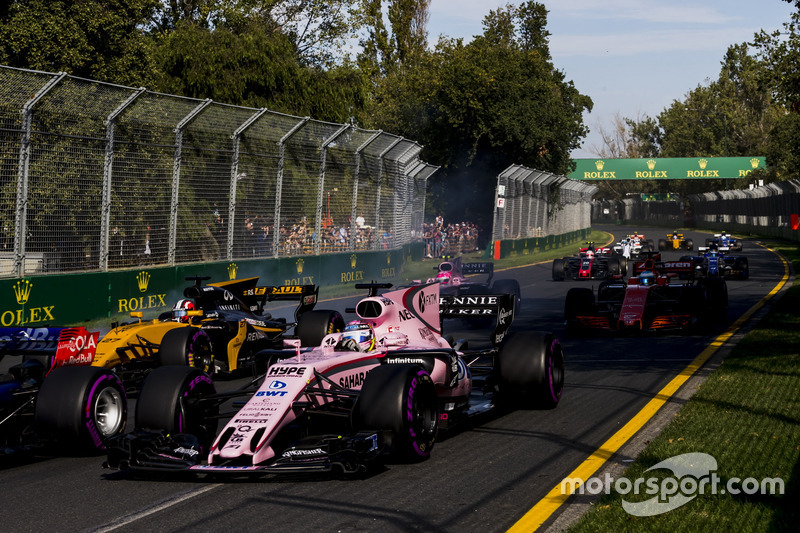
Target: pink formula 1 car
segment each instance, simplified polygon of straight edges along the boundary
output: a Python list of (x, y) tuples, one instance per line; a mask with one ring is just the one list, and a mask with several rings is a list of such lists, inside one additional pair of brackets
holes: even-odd
[[(437, 282), (441, 284), (440, 293), (445, 296), (450, 295), (457, 296), (487, 294), (511, 294), (515, 303), (515, 312), (519, 313), (521, 302), (521, 290), (518, 280), (511, 278), (506, 278), (494, 280), (494, 265), (490, 262), (481, 262), (465, 263), (458, 257), (454, 259), (441, 262), (436, 268), (437, 272), (436, 277), (428, 278), (427, 283)], [(483, 274), (487, 276), (484, 280), (474, 276)], [(422, 280), (416, 280), (414, 284), (421, 284)]]
[[(231, 393), (217, 393), (209, 376), (194, 367), (167, 366), (154, 369), (145, 380), (136, 407), (136, 431), (113, 441), (105, 466), (138, 471), (185, 471), (210, 474), (249, 474), (287, 472), (361, 472), (372, 462), (390, 455), (399, 460), (428, 458), (436, 441), (437, 431), (463, 418), (501, 406), (527, 405), (553, 409), (559, 402), (564, 382), (563, 354), (558, 340), (550, 332), (508, 331), (515, 312), (511, 295), (440, 296), (440, 283), (430, 283), (379, 294), (378, 290), (392, 287), (387, 284), (356, 285), (371, 292), (354, 308), (358, 318), (342, 332), (327, 335), (319, 347), (275, 351), (276, 361), (251, 387)], [(442, 336), (441, 319), (472, 316), (494, 317), (494, 327), (483, 349), (469, 349), (464, 341), (455, 342)], [(235, 397), (243, 397), (234, 413), (220, 413), (224, 404)], [(227, 420), (217, 433), (217, 421)]]

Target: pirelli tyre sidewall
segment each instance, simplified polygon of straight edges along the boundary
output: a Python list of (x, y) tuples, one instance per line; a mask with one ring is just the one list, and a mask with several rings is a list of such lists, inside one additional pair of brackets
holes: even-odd
[(728, 299), (727, 282), (723, 279), (711, 279), (701, 280), (700, 285), (704, 288), (706, 299), (706, 308), (709, 313), (709, 322), (723, 322), (727, 318), (728, 306)]
[(374, 368), (367, 374), (354, 410), (354, 426), (360, 430), (389, 430), (391, 434), (391, 457), (400, 461), (417, 461), (429, 457), (436, 440), (439, 420), (438, 403), (435, 386), (429, 374), (420, 365), (394, 364), (385, 364)]
[(210, 338), (206, 332), (199, 328), (186, 326), (186, 327), (172, 329), (166, 332), (161, 341), (158, 353), (159, 364), (163, 366), (170, 365), (181, 365), (195, 367), (204, 372), (213, 372), (214, 366), (213, 348)]
[(215, 387), (209, 375), (194, 367), (175, 365), (158, 367), (152, 370), (144, 380), (137, 401), (135, 415), (136, 429), (161, 430), (169, 434), (184, 433), (195, 435), (201, 442), (208, 443), (216, 431), (216, 419), (212, 418), (216, 413), (205, 409), (199, 400), (215, 393)]
[(339, 312), (331, 310), (313, 310), (301, 314), (298, 318), (298, 323), (295, 329), (295, 334), (300, 338), (301, 346), (319, 346), (326, 335), (343, 331), (345, 326), (344, 319)]
[(127, 399), (122, 383), (115, 373), (107, 369), (89, 366), (69, 366), (54, 369), (44, 380), (36, 399), (35, 414), (35, 423), (37, 430), (43, 435), (54, 439), (58, 445), (72, 452), (89, 452), (103, 450), (108, 439), (124, 433), (127, 419)]
[(564, 355), (559, 341), (551, 332), (517, 331), (508, 335), (501, 346), (497, 358), (497, 364), (500, 377), (500, 403), (539, 408), (550, 409), (558, 405), (563, 391), (564, 381)]
[(749, 279), (749, 261), (747, 257), (740, 257), (736, 259), (734, 266), (734, 270), (736, 270), (740, 279)]

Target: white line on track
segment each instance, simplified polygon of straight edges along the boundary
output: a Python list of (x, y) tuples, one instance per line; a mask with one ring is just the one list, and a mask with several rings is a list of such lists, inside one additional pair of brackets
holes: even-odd
[(100, 533), (104, 533), (112, 531), (130, 524), (136, 521), (154, 514), (168, 508), (212, 490), (223, 486), (223, 484), (217, 483), (194, 490), (185, 492), (163, 500), (141, 510), (119, 518), (104, 525), (99, 526), (96, 528), (85, 530), (85, 532)]

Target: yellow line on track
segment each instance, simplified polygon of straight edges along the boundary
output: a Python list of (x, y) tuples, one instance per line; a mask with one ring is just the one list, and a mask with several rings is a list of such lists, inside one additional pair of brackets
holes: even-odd
[[(626, 443), (641, 429), (695, 372), (701, 368), (711, 356), (741, 328), (743, 324), (783, 287), (789, 279), (789, 266), (787, 261), (773, 250), (765, 247), (780, 258), (784, 266), (784, 275), (771, 292), (754, 305), (738, 319), (722, 334), (717, 337), (684, 369), (663, 388), (626, 424), (603, 444), (566, 477), (588, 480)], [(509, 529), (509, 533), (533, 532), (539, 528), (569, 497), (577, 486), (570, 483), (565, 485), (566, 493), (562, 489), (560, 482), (541, 500), (537, 503), (519, 520)]]

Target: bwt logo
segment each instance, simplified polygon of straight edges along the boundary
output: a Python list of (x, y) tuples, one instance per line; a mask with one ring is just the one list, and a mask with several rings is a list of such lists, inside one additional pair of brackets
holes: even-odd
[(265, 391), (258, 391), (256, 394), (257, 397), (281, 397), (286, 395), (288, 391), (282, 391), (269, 390)]
[(662, 461), (647, 469), (645, 473), (660, 470), (668, 470), (672, 475), (664, 476), (641, 477), (633, 480), (623, 477), (614, 479), (607, 472), (603, 478), (594, 477), (585, 481), (580, 478), (565, 478), (561, 483), (561, 494), (611, 494), (612, 490), (623, 496), (644, 494), (653, 497), (643, 501), (634, 501), (622, 500), (622, 508), (631, 515), (641, 517), (653, 516), (665, 513), (687, 504), (699, 495), (712, 494), (752, 495), (757, 494), (783, 495), (785, 490), (784, 481), (780, 478), (764, 478), (760, 481), (750, 477), (743, 479), (731, 476), (724, 484), (716, 472), (717, 462), (713, 456), (703, 453), (686, 453)]

